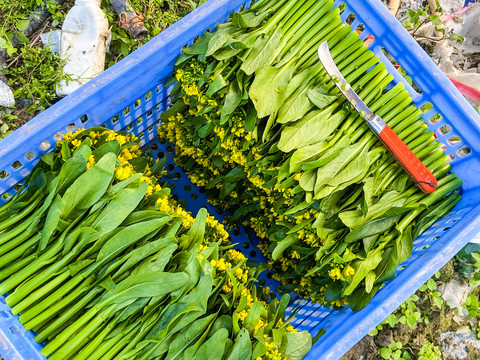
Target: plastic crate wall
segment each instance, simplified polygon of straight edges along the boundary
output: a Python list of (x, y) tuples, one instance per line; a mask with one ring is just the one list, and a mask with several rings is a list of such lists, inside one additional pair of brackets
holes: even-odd
[[(395, 82), (406, 82), (388, 61), (382, 51), (382, 46), (396, 59), (422, 90), (423, 94), (417, 94), (407, 85), (416, 104), (422, 106), (429, 101), (434, 108), (425, 115), (430, 128), (434, 130), (452, 158), (452, 167), (464, 181), (463, 199), (449, 215), (435, 224), (415, 242), (411, 258), (402, 264), (396, 278), (384, 287), (364, 310), (354, 313), (347, 308), (339, 311), (334, 311), (306, 301), (295, 300), (295, 305), (301, 307), (293, 323), (296, 328), (309, 331), (314, 335), (322, 328), (327, 332), (315, 345), (306, 359), (337, 359), (394, 310), (465, 245), (480, 229), (480, 118), (437, 67), (381, 3), (377, 0), (347, 0), (342, 19), (352, 21), (352, 28), (366, 29), (361, 33), (362, 39), (372, 34), (376, 40), (370, 45), (395, 77)], [(167, 144), (160, 144), (156, 136), (160, 113), (168, 107), (168, 90), (161, 86), (172, 70), (172, 65), (184, 45), (192, 44), (194, 38), (228, 18), (229, 14), (245, 5), (243, 0), (211, 0), (206, 3), (120, 62), (68, 97), (62, 100), (0, 142), (0, 204), (16, 192), (15, 188), (29, 173), (42, 154), (52, 149), (61, 135), (76, 128), (103, 125), (114, 130), (123, 130), (140, 135), (143, 143), (156, 156), (169, 156), (167, 167), (172, 181), (177, 185), (173, 193), (186, 201), (186, 208), (195, 213), (201, 206), (207, 206), (213, 215), (217, 212), (207, 204), (205, 194), (190, 183), (183, 171), (173, 163), (173, 148)], [(6, 360), (21, 359), (26, 360), (45, 359), (38, 352), (40, 346), (33, 341), (33, 334), (27, 333), (0, 297), (0, 353)], [(242, 227), (239, 232), (232, 233), (233, 241), (238, 242), (241, 250), (252, 259), (262, 261), (262, 257), (251, 240)], [(263, 280), (274, 290), (276, 284), (267, 275)], [(450, 140), (453, 136), (461, 136), (461, 142)], [(429, 121), (436, 114), (440, 114), (442, 119)]]

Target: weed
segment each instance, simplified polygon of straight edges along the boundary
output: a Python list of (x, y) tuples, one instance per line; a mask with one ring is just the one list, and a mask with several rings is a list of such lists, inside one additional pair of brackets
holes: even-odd
[(14, 122), (18, 117), (15, 115), (9, 112), (1, 112), (0, 115), (0, 139), (4, 138), (6, 136), (10, 133), (11, 133), (13, 128), (14, 128)]
[(386, 348), (380, 348), (379, 351), (379, 355), (380, 355), (382, 359), (391, 360), (410, 360), (411, 358), (410, 354), (406, 351), (403, 348), (403, 346), (401, 342), (397, 341), (392, 341), (390, 345)]
[(438, 347), (436, 346), (432, 343), (427, 340), (426, 340), (424, 344), (418, 354), (417, 359), (420, 360), (442, 360), (442, 355)]
[[(435, 305), (438, 309), (442, 309), (444, 305), (444, 301), (441, 297), (441, 293), (437, 291), (437, 284), (433, 277), (420, 287), (416, 293), (411, 296), (394, 312), (388, 316), (385, 320), (369, 333), (372, 336), (376, 336), (381, 329), (382, 331), (384, 326), (389, 325), (392, 329), (399, 324), (403, 324), (413, 329), (418, 322), (429, 323), (429, 318), (427, 313), (422, 318), (422, 314), (417, 304), (422, 296), (423, 300)], [(440, 275), (437, 271), (435, 278), (439, 279)]]
[[(447, 33), (443, 27), (442, 28), (443, 23), (440, 17), (443, 13), (443, 11), (438, 0), (436, 2), (436, 14), (429, 14), (429, 5), (427, 5), (425, 9), (419, 9), (416, 11), (411, 10), (413, 9), (408, 9), (406, 13), (406, 19), (404, 22), (404, 26), (409, 30), (411, 30), (412, 36), (417, 37), (417, 33), (422, 26), (426, 24), (431, 22), (435, 29), (438, 33), (442, 34), (442, 39), (436, 39), (432, 38), (429, 40), (441, 41), (445, 39), (460, 43), (464, 42), (464, 37), (457, 34), (451, 30)], [(421, 38), (428, 39), (427, 37), (421, 35)]]
[(132, 7), (144, 15), (144, 24), (149, 33), (144, 39), (135, 39), (125, 30), (119, 27), (117, 23), (118, 19), (118, 15), (113, 11), (108, 0), (103, 0), (102, 5), (109, 22), (112, 26), (112, 38), (110, 46), (110, 50), (106, 57), (106, 67), (111, 66), (141, 46), (149, 40), (193, 10), (206, 0), (182, 0), (178, 1), (170, 0), (165, 1), (159, 0), (130, 0)]
[(8, 84), (12, 87), (15, 98), (29, 98), (33, 100), (33, 104), (26, 111), (32, 113), (38, 110), (43, 110), (50, 106), (56, 98), (55, 90), (55, 86), (61, 79), (70, 79), (63, 71), (63, 64), (58, 55), (53, 53), (47, 48), (42, 48), (34, 46), (21, 46), (20, 51), (21, 56), (17, 66), (5, 69), (5, 74), (8, 79)]

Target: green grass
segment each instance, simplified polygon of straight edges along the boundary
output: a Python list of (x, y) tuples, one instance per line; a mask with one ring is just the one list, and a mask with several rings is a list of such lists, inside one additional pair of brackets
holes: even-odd
[[(47, 7), (51, 15), (42, 31), (43, 32), (60, 27), (66, 14), (74, 4), (74, 0), (68, 0), (61, 6), (57, 5), (54, 0), (15, 0), (15, 6), (8, 0), (0, 0), (0, 46), (7, 54), (6, 67), (0, 70), (7, 77), (9, 86), (13, 89), (15, 98), (26, 98), (29, 104), (26, 109), (11, 109), (11, 112), (5, 112), (0, 107), (0, 139), (16, 128), (53, 104), (58, 99), (55, 93), (55, 87), (58, 81), (69, 78), (62, 70), (63, 65), (58, 55), (53, 54), (47, 49), (43, 48), (39, 39), (38, 32), (27, 38), (20, 32), (27, 27), (29, 14), (39, 6)], [(141, 46), (149, 40), (193, 10), (206, 0), (165, 0), (131, 0), (132, 6), (144, 15), (144, 23), (149, 33), (144, 39), (135, 39), (125, 30), (118, 26), (118, 16), (112, 9), (108, 0), (103, 0), (102, 7), (106, 15), (112, 30), (112, 40), (110, 46), (110, 52), (106, 54), (106, 68), (110, 67)], [(20, 42), (15, 47), (12, 41), (16, 37)]]

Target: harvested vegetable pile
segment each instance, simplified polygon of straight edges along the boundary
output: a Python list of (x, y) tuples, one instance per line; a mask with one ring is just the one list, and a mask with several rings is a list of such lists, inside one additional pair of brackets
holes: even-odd
[(289, 297), (285, 296), (279, 301), (267, 298), (268, 289), (257, 288), (254, 283), (261, 269), (249, 267), (244, 256), (229, 244), (229, 235), (222, 226), (202, 208), (195, 219), (171, 198), (169, 188), (160, 182), (163, 166), (162, 162), (153, 163), (143, 156), (135, 137), (100, 128), (93, 128), (66, 135), (54, 152), (44, 155), (26, 182), (25, 189), (0, 209), (0, 293), (7, 293), (6, 302), (28, 330), (35, 330), (37, 342), (47, 342), (41, 353), (52, 359), (219, 359), (300, 359), (309, 351), (312, 341), (308, 332), (298, 332), (284, 319)]
[[(285, 292), (295, 291), (303, 296), (337, 308), (349, 303), (355, 311), (363, 308), (383, 284), (394, 277), (397, 266), (411, 255), (413, 241), (436, 220), (453, 208), (460, 199), (458, 191), (462, 183), (451, 171), (449, 160), (422, 118), (422, 112), (414, 104), (402, 84), (390, 86), (393, 78), (350, 26), (340, 19), (341, 8), (333, 7), (333, 0), (312, 0), (286, 1), (260, 0), (247, 10), (233, 15), (229, 22), (217, 26), (215, 32), (203, 35), (176, 60), (174, 75), (168, 85), (176, 83), (172, 91), (172, 107), (163, 114), (160, 136), (175, 144), (179, 163), (185, 168), (193, 182), (206, 187), (211, 203), (232, 210), (232, 222), (239, 221), (253, 228), (262, 240), (261, 247)], [(381, 116), (438, 179), (438, 189), (431, 194), (422, 193), (377, 139), (364, 120), (343, 97), (321, 65), (316, 55), (319, 45), (326, 40), (336, 64), (349, 83), (371, 109)]]

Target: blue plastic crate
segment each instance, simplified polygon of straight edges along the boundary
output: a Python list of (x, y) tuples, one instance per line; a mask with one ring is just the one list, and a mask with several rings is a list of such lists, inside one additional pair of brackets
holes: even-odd
[[(336, 312), (297, 298), (289, 309), (301, 307), (293, 323), (296, 328), (309, 331), (314, 335), (322, 328), (327, 332), (314, 346), (306, 359), (338, 359), (350, 348), (400, 305), (464, 246), (480, 229), (480, 117), (398, 22), (378, 0), (344, 0), (347, 6), (342, 16), (345, 20), (352, 13), (356, 15), (351, 28), (365, 29), (360, 36), (365, 39), (370, 33), (376, 38), (371, 47), (395, 77), (395, 82), (406, 82), (382, 53), (382, 48), (386, 49), (414, 80), (423, 93), (418, 95), (410, 86), (406, 86), (418, 107), (430, 101), (434, 108), (425, 114), (425, 118), (451, 156), (453, 169), (464, 180), (463, 199), (447, 217), (437, 222), (415, 242), (411, 258), (402, 264), (396, 278), (380, 290), (364, 310), (354, 313), (347, 308)], [(171, 145), (159, 143), (156, 137), (160, 113), (168, 107), (168, 90), (161, 86), (172, 70), (172, 65), (184, 45), (192, 44), (194, 39), (208, 29), (213, 30), (217, 23), (226, 21), (230, 13), (246, 5), (244, 0), (210, 0), (203, 5), (123, 60), (69, 96), (48, 109), (0, 142), (0, 175), (0, 203), (16, 192), (15, 188), (29, 173), (42, 154), (51, 150), (61, 135), (76, 128), (102, 125), (114, 130), (125, 130), (140, 136), (145, 147), (151, 149), (155, 156), (169, 156), (167, 167), (172, 180), (177, 186), (173, 192), (181, 199), (187, 200), (186, 208), (194, 213), (204, 205), (221, 219), (221, 213), (207, 204), (205, 194), (190, 183), (183, 171), (173, 163), (173, 149)], [(41, 347), (33, 341), (33, 334), (25, 330), (0, 296), (0, 355), (7, 360), (21, 359), (28, 360), (45, 359), (38, 351)], [(248, 236), (242, 227), (238, 233), (232, 233), (233, 241), (239, 243), (239, 248), (252, 259), (262, 261), (253, 236)], [(276, 285), (267, 273), (263, 280), (274, 290)], [(435, 123), (429, 120), (438, 112), (443, 119)], [(462, 142), (448, 141), (454, 136), (461, 136)], [(446, 134), (439, 131), (443, 125), (448, 125)]]

